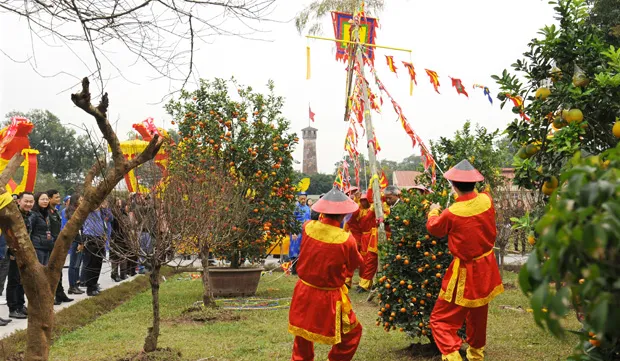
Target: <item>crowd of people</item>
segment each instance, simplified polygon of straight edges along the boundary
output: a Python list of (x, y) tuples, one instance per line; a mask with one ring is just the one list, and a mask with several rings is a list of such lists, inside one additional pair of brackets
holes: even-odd
[[(111, 277), (116, 283), (138, 274), (144, 274), (148, 269), (148, 264), (141, 255), (147, 254), (151, 245), (152, 229), (143, 229), (145, 222), (131, 209), (148, 205), (148, 200), (138, 194), (131, 194), (128, 202), (118, 198), (111, 208), (107, 199), (96, 209), (89, 213), (83, 225), (72, 242), (68, 255), (69, 259), (68, 272), (68, 288), (66, 293), (62, 274), (56, 290), (55, 305), (75, 301), (66, 294), (75, 295), (86, 294), (90, 296), (98, 296), (101, 290), (99, 282), (103, 263), (109, 260), (111, 265)], [(52, 189), (45, 192), (23, 192), (13, 197), (20, 211), (38, 259), (42, 265), (47, 265), (56, 241), (61, 231), (72, 217), (83, 199), (79, 194), (67, 195), (62, 201), (60, 193), (56, 190)], [(0, 234), (0, 296), (5, 295), (0, 300), (0, 304), (6, 304), (9, 309), (9, 319), (0, 318), (0, 326), (5, 326), (14, 319), (26, 319), (28, 315), (25, 296), (15, 255), (8, 246), (4, 235)], [(129, 246), (131, 232), (137, 231), (131, 225), (138, 225), (138, 250)]]

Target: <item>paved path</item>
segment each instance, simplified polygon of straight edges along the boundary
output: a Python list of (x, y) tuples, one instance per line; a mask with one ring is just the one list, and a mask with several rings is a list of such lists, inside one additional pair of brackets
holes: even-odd
[[(102, 271), (99, 280), (100, 285), (103, 290), (114, 287), (123, 282), (131, 281), (134, 277), (125, 280), (119, 283), (114, 282), (111, 278), (111, 270), (109, 262), (105, 262), (102, 267)], [(4, 338), (16, 331), (28, 328), (27, 327), (27, 319), (12, 319), (13, 321), (6, 326), (0, 327), (0, 339)], [(85, 293), (80, 295), (67, 295), (75, 300), (73, 302), (65, 303), (54, 307), (55, 312), (71, 306), (82, 300), (83, 300), (89, 297)], [(0, 317), (8, 319), (9, 310), (7, 305), (0, 305)], [(68, 289), (68, 268), (63, 268), (63, 284), (66, 293)], [(68, 267), (68, 256), (65, 266)], [(5, 291), (2, 295), (6, 295)]]

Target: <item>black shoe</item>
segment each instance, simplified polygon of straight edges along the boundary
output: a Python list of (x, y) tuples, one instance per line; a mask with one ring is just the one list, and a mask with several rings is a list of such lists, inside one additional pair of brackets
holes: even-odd
[(25, 314), (21, 311), (13, 311), (9, 313), (9, 317), (11, 318), (20, 319), (27, 319), (27, 314)]
[(55, 298), (54, 306), (55, 305), (60, 305), (62, 304), (62, 300), (61, 302), (58, 298)]
[(21, 311), (23, 314), (28, 315), (28, 310), (26, 306), (23, 306), (22, 310)]
[(86, 292), (88, 296), (97, 296), (101, 293), (97, 290), (89, 290)]
[(65, 294), (64, 293), (56, 297), (56, 300), (58, 300), (62, 302), (71, 302), (75, 300), (71, 298), (70, 298)]
[(120, 280), (124, 280), (130, 278), (126, 275), (121, 275), (120, 278)]
[(0, 317), (0, 321), (8, 323), (12, 322), (12, 319), (8, 318), (10, 319), (5, 319)]
[(120, 282), (121, 280), (121, 278), (117, 275), (115, 275), (111, 277), (113, 281), (114, 280), (116, 282)]
[(8, 325), (9, 322), (1, 321), (0, 322), (0, 326), (4, 326)]
[(86, 292), (81, 290), (77, 287), (70, 287), (68, 291), (69, 294), (75, 294), (77, 295), (85, 293)]

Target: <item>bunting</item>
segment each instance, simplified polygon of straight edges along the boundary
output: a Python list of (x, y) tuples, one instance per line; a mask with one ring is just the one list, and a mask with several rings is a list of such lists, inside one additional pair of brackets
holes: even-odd
[(483, 93), (488, 99), (491, 104), (493, 104), (493, 100), (491, 96), (489, 88), (485, 86), (478, 84), (474, 84), (473, 87), (474, 89), (478, 88), (483, 89)]
[(513, 102), (514, 106), (520, 114), (521, 118), (527, 121), (531, 120), (530, 119), (524, 112), (523, 99), (521, 96), (517, 95), (513, 95), (509, 93), (505, 93), (505, 96)]
[(403, 64), (408, 71), (410, 78), (410, 96), (412, 96), (413, 92), (414, 84), (414, 82), (417, 87), (417, 83), (415, 69), (412, 63), (408, 62), (402, 61)]
[(343, 188), (344, 190), (343, 178), (342, 171), (340, 167), (337, 172), (337, 175), (333, 185), (337, 187), (342, 190)]
[(438, 76), (436, 72), (428, 69), (425, 69), (426, 72), (429, 77), (431, 83), (434, 87), (435, 90), (439, 95), (440, 93), (438, 89), (438, 88), (440, 85), (438, 78)]
[(397, 69), (394, 62), (393, 56), (386, 56), (387, 63), (389, 68), (393, 73), (397, 74)]
[(452, 86), (455, 87), (456, 90), (458, 94), (464, 94), (467, 98), (468, 96), (468, 94), (465, 89), (463, 85), (462, 86), (462, 81), (459, 79), (454, 78), (450, 77), (450, 78), (452, 82)]
[(381, 174), (381, 175), (379, 179), (379, 185), (381, 190), (386, 189), (389, 184), (389, 183), (384, 171), (382, 169)]

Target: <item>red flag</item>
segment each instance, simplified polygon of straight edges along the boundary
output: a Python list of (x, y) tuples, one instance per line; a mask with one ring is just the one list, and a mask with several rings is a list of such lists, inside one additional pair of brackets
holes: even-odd
[(313, 122), (316, 120), (314, 119), (315, 113), (313, 113), (310, 107), (310, 104), (309, 107), (309, 117), (312, 122)]
[(386, 56), (387, 64), (389, 68), (392, 72), (397, 73), (397, 69), (394, 63), (393, 56)]
[(381, 189), (386, 189), (389, 184), (389, 183), (384, 171), (382, 170), (381, 176), (379, 180), (380, 188)]
[(458, 94), (463, 94), (467, 96), (468, 98), (468, 94), (465, 89), (460, 79), (452, 78), (451, 77), (452, 82), (452, 86), (455, 87), (456, 90)]
[(428, 69), (425, 69), (426, 72), (429, 77), (431, 84), (433, 85), (436, 92), (439, 93), (438, 87), (440, 86), (439, 79), (438, 81), (438, 76), (436, 72)]

